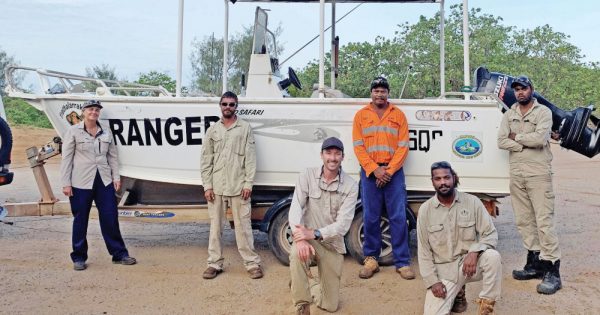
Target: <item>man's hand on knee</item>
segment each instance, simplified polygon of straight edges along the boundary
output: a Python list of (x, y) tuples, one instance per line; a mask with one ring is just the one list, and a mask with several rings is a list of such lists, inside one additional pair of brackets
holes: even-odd
[(470, 278), (475, 275), (477, 266), (478, 258), (480, 252), (469, 252), (465, 258), (463, 265), (463, 274), (464, 274), (466, 278)]
[(296, 244), (297, 253), (299, 258), (301, 262), (306, 262), (310, 260), (311, 256), (314, 256), (316, 252), (314, 248), (311, 244), (306, 241), (297, 241)]
[(445, 299), (446, 297), (446, 289), (445, 285), (441, 282), (437, 282), (431, 286), (431, 290), (434, 296), (438, 298)]

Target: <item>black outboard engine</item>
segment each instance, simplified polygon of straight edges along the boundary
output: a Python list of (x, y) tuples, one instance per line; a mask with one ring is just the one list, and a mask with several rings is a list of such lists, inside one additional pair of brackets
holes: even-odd
[[(534, 96), (540, 104), (547, 106), (552, 112), (553, 123), (552, 130), (560, 134), (560, 145), (565, 148), (574, 151), (591, 158), (600, 152), (600, 119), (592, 115), (594, 106), (582, 107), (569, 111), (562, 110), (547, 100), (541, 95), (534, 90)], [(490, 72), (484, 67), (478, 67), (475, 72), (475, 77), (474, 92), (482, 92), (495, 94), (503, 101), (506, 106), (503, 110), (504, 112), (517, 101), (511, 85), (515, 78), (511, 76), (494, 72)], [(588, 120), (594, 127), (592, 128), (588, 127)]]

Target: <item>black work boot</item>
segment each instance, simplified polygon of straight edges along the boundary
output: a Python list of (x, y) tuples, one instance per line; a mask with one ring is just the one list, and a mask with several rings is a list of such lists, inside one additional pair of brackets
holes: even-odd
[(537, 292), (543, 294), (553, 294), (557, 291), (562, 288), (562, 285), (559, 272), (560, 266), (560, 259), (553, 263), (551, 261), (541, 260), (540, 261), (544, 267), (544, 272), (543, 281), (537, 285)]
[(467, 309), (468, 303), (466, 297), (466, 287), (464, 284), (463, 286), (456, 296), (452, 307), (451, 312), (456, 313), (461, 313), (466, 311)]
[(524, 270), (513, 270), (512, 275), (514, 279), (519, 280), (542, 279), (544, 274), (539, 258), (540, 251), (528, 251), (527, 257), (527, 261), (523, 269)]

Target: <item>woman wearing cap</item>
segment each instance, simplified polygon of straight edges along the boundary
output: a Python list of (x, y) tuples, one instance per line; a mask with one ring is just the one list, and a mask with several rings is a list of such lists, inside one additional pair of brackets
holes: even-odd
[(102, 107), (100, 102), (96, 100), (91, 100), (84, 103), (82, 110), (83, 121), (69, 128), (63, 138), (61, 172), (61, 177), (64, 194), (69, 197), (72, 212), (74, 217), (73, 226), (72, 243), (73, 251), (71, 255), (75, 270), (86, 270), (87, 253), (88, 249), (86, 236), (90, 210), (93, 200), (97, 206), (102, 235), (113, 263), (127, 265), (132, 265), (136, 263), (135, 258), (129, 256), (119, 229), (118, 216), (115, 192), (120, 189), (120, 177), (118, 171), (117, 151), (110, 130), (98, 121)]

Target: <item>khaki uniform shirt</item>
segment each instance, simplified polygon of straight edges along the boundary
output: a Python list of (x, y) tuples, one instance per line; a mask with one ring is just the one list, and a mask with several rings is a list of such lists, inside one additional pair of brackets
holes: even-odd
[(423, 203), (418, 212), (417, 232), (418, 240), (418, 258), (420, 271), (427, 288), (443, 279), (457, 283), (461, 265), (466, 253), (483, 251), (489, 248), (495, 248), (498, 239), (498, 235), (492, 220), (481, 201), (475, 196), (462, 192), (456, 191), (456, 195), (451, 207), (447, 208), (440, 203), (436, 195)]
[(307, 169), (301, 173), (297, 182), (289, 212), (289, 223), (293, 231), (296, 225), (300, 224), (311, 229), (317, 229), (321, 232), (323, 239), (322, 244), (326, 247), (336, 251), (341, 254), (345, 254), (346, 250), (343, 237), (348, 231), (353, 220), (358, 196), (358, 186), (355, 180), (342, 171), (331, 183), (327, 184), (322, 177), (322, 167)]
[(250, 124), (238, 117), (237, 120), (227, 129), (221, 120), (210, 127), (207, 131), (203, 146), (201, 161), (201, 174), (204, 190), (213, 189), (215, 194), (226, 196), (236, 196), (240, 195), (243, 188), (252, 189), (256, 168), (255, 142)]
[[(498, 148), (509, 151), (510, 173), (514, 176), (526, 177), (551, 174), (551, 162), (553, 157), (550, 148), (549, 140), (552, 123), (552, 113), (550, 109), (543, 105), (539, 104), (534, 97), (534, 106), (524, 115), (521, 114), (519, 103), (513, 104), (511, 108), (504, 114), (498, 134)], [(508, 139), (508, 135), (512, 132), (516, 133), (515, 140)]]
[(98, 121), (99, 128), (95, 137), (84, 130), (84, 121), (70, 127), (62, 138), (61, 182), (63, 187), (70, 186), (81, 189), (92, 189), (97, 170), (102, 178), (102, 183), (106, 186), (116, 180), (120, 180), (117, 151), (112, 134), (108, 128)]

